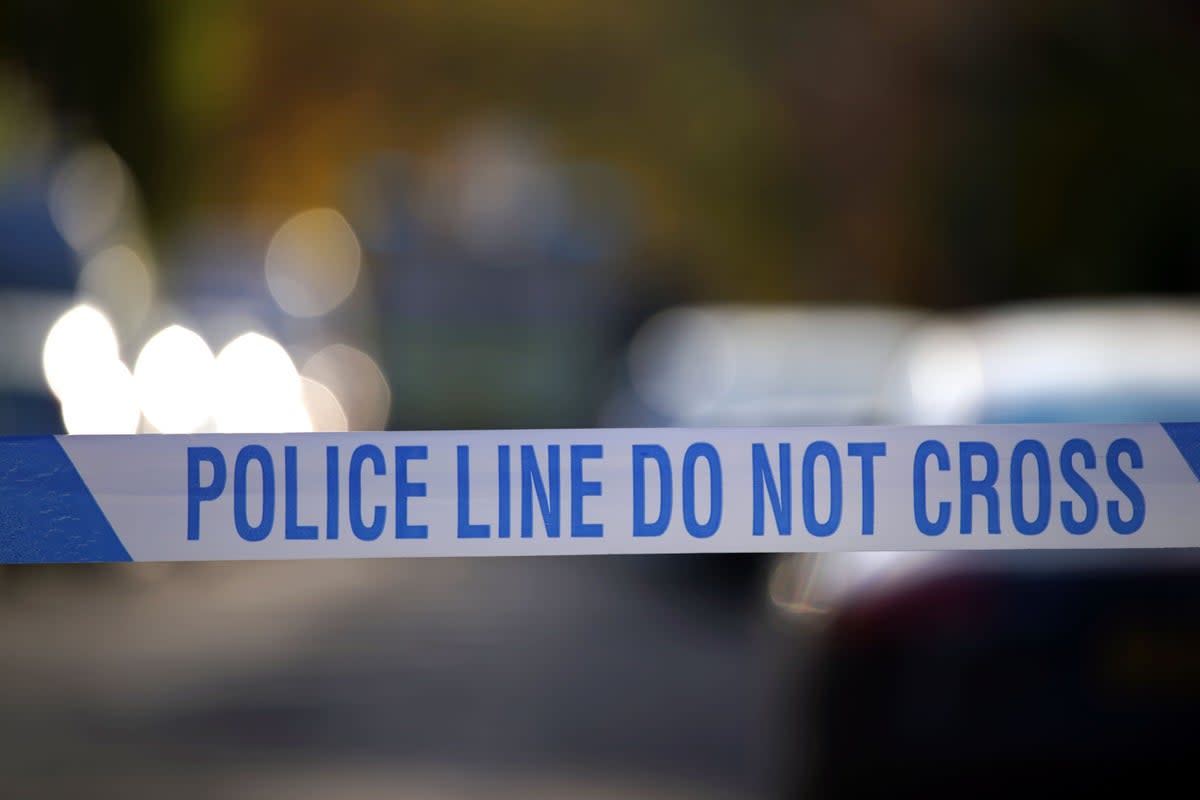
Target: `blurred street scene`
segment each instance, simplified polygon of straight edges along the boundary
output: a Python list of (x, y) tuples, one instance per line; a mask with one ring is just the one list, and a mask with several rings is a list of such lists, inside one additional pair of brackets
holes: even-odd
[[(529, 3), (131, 2), (104, 4), (0, 0), (0, 435), (630, 426), (1200, 421), (1200, 11), (1178, 2), (644, 3), (625, 6), (558, 0)], [(1077, 787), (1168, 778), (1200, 748), (1185, 718), (1200, 701), (1200, 606), (1194, 557), (1099, 558), (693, 557), (37, 568), (0, 566), (0, 770), (13, 796), (190, 797), (817, 797), (977, 787), (1001, 770), (1018, 783), (1054, 773)]]

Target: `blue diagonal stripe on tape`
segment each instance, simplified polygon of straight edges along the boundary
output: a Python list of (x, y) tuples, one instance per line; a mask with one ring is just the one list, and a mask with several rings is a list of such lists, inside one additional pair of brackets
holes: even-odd
[(1200, 479), (1200, 423), (1164, 423), (1161, 425), (1199, 481)]
[(72, 463), (54, 436), (3, 439), (0, 443), (0, 563), (65, 563), (131, 561), (130, 557)]

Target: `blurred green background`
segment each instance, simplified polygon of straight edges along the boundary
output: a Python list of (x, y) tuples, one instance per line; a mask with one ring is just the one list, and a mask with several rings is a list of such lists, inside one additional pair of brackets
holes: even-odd
[(483, 117), (517, 118), (536, 129), (556, 155), (618, 165), (632, 180), (639, 224), (635, 257), (626, 265), (637, 285), (701, 299), (796, 300), (881, 300), (947, 306), (1070, 293), (1195, 290), (1197, 284), (1200, 99), (1195, 89), (1198, 11), (1183, 2), (984, 2), (714, 3), (466, 2), (462, 3), (216, 2), (77, 4), (9, 1), (0, 6), (0, 69), (6, 142), (40, 113), (110, 142), (143, 186), (155, 236), (166, 236), (187, 216), (212, 207), (268, 217), (299, 205), (336, 202), (348, 163), (381, 148), (432, 158), (448, 136)]

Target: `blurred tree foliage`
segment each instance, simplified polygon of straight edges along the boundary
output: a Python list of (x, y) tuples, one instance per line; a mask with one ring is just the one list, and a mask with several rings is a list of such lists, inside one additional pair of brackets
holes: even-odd
[(517, 117), (541, 127), (560, 155), (614, 162), (636, 182), (643, 247), (637, 270), (667, 270), (698, 298), (783, 300), (890, 300), (947, 306), (1068, 293), (1196, 290), (1200, 244), (1200, 92), (1200, 12), (1184, 2), (1041, 2), (852, 0), (840, 3), (699, 3), (669, 0), (622, 3), (563, 0), (368, 3), (200, 0), (79, 7), (9, 0), (0, 18), (3, 57), (46, 86), (57, 113), (86, 120), (129, 160), (145, 187), (161, 227), (198, 208), (228, 208), (274, 215), (338, 197), (349, 164), (380, 148), (430, 156), (456, 129), (487, 116)]

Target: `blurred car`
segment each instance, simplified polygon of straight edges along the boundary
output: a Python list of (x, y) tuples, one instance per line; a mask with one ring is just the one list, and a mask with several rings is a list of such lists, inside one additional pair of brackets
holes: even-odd
[(614, 392), (600, 423), (607, 427), (672, 426), (777, 426), (866, 424), (883, 421), (883, 382), (909, 334), (917, 330), (927, 314), (907, 309), (864, 306), (835, 307), (704, 305), (677, 307), (655, 315), (642, 326), (630, 344), (627, 378)]
[[(859, 306), (836, 308), (713, 305), (676, 307), (650, 318), (636, 334), (629, 349), (627, 378), (614, 391), (599, 423), (604, 427), (749, 426), (845, 425), (879, 423), (885, 378), (907, 335), (917, 330), (924, 314), (906, 309)], [(721, 596), (757, 601), (770, 557), (758, 554), (658, 556), (646, 561), (657, 571), (668, 565), (666, 575), (711, 588)]]
[[(796, 615), (824, 611), (815, 666), (797, 690), (799, 759), (794, 788), (803, 796), (846, 797), (964, 792), (992, 794), (1136, 790), (1189, 776), (1200, 751), (1194, 720), (1200, 715), (1200, 551), (1120, 551), (846, 553), (785, 558), (773, 573), (771, 589), (776, 605)], [(892, 371), (888, 393), (892, 420), (909, 423), (1076, 422), (1141, 422), (1200, 420), (1200, 306), (1132, 302), (1028, 306), (930, 326), (917, 333)]]

